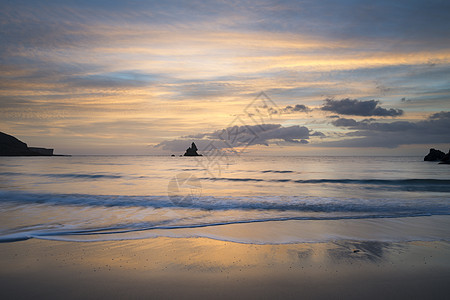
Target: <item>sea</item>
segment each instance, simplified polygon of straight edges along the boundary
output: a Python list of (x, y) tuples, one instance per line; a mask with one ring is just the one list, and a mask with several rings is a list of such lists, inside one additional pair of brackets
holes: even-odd
[(420, 241), (450, 240), (450, 165), (441, 165), (435, 162), (424, 162), (422, 157), (253, 156), (246, 155), (231, 155), (227, 157), (133, 156), (66, 156), (44, 157), (0, 157), (0, 242), (6, 243), (34, 239), (85, 242), (176, 237), (207, 238), (244, 243), (268, 244), (310, 242), (324, 242), (337, 240)]

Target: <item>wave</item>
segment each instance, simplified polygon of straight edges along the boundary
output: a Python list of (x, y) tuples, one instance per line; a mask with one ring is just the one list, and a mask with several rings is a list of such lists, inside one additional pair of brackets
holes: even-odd
[(395, 199), (370, 199), (321, 197), (303, 196), (260, 196), (246, 197), (242, 196), (230, 197), (198, 196), (179, 196), (175, 195), (169, 196), (147, 196), (113, 195), (67, 194), (32, 193), (7, 191), (0, 191), (0, 203), (35, 204), (62, 205), (70, 205), (92, 207), (130, 207), (153, 208), (178, 208), (211, 211), (238, 210), (280, 211), (326, 213), (358, 213), (388, 215), (443, 214), (450, 214), (450, 204), (448, 199), (425, 199), (421, 200)]
[(106, 174), (91, 174), (69, 173), (41, 173), (43, 174), (35, 173), (30, 173), (8, 172), (1, 172), (0, 175), (7, 176), (38, 176), (42, 177), (61, 178), (69, 178), (90, 179), (118, 179), (124, 177), (120, 175)]
[[(167, 222), (144, 222), (124, 224), (117, 224), (105, 227), (91, 228), (85, 228), (61, 225), (48, 227), (44, 226), (36, 226), (24, 227), (12, 232), (0, 234), (0, 243), (5, 243), (22, 241), (34, 238), (52, 240), (80, 242), (97, 241), (129, 240), (160, 237), (203, 237), (232, 242), (256, 244), (277, 244), (307, 242), (325, 242), (339, 239), (362, 240), (395, 241), (421, 241), (450, 240), (448, 229), (449, 220), (441, 217), (419, 218), (424, 215), (415, 215), (400, 219), (391, 216), (347, 217), (325, 217), (315, 218), (295, 217), (251, 219), (228, 221), (196, 223), (179, 225), (175, 224), (163, 225)], [(251, 225), (272, 222), (301, 221), (346, 221), (346, 226), (354, 226), (364, 229), (350, 232), (339, 230), (335, 223), (322, 223), (321, 228), (327, 234), (319, 233), (311, 234), (295, 227), (286, 226), (273, 228), (273, 226), (251, 227), (250, 235), (236, 231), (237, 236), (231, 232), (231, 236), (227, 236), (226, 232), (219, 230), (214, 233), (215, 228), (222, 226), (244, 224)], [(305, 230), (308, 222), (296, 225)], [(289, 234), (285, 236), (279, 232), (280, 228)], [(203, 231), (204, 228), (209, 228), (213, 231)], [(418, 223), (411, 219), (421, 219)], [(391, 222), (385, 220), (396, 220)], [(256, 232), (256, 236), (251, 236)]]
[(376, 189), (384, 188), (391, 189), (395, 188), (402, 191), (419, 191), (442, 192), (450, 192), (450, 180), (442, 179), (394, 179), (390, 180), (386, 179), (309, 179), (299, 180), (284, 178), (286, 179), (272, 179), (250, 178), (238, 178), (216, 177), (203, 177), (202, 180), (219, 181), (251, 182), (290, 182), (298, 184), (313, 184), (356, 185), (362, 188), (369, 189), (377, 188)]
[(392, 180), (376, 179), (365, 179), (361, 180), (353, 179), (313, 179), (309, 180), (294, 180), (294, 182), (299, 183), (333, 183), (356, 184), (365, 184), (398, 185), (420, 184), (423, 185), (446, 185), (450, 184), (450, 180), (440, 179), (396, 179)]
[[(450, 180), (442, 179), (395, 179), (391, 180), (379, 179), (311, 179), (301, 180), (285, 179), (280, 180), (288, 181), (299, 183), (309, 183), (313, 184), (330, 183), (357, 184), (377, 184), (400, 185), (412, 184), (433, 185), (450, 185)], [(279, 181), (280, 179), (268, 179), (248, 178), (237, 178), (215, 177), (205, 177), (200, 179), (218, 181), (222, 180), (231, 181)], [(271, 171), (262, 171), (265, 172), (273, 172)]]
[(266, 171), (261, 171), (261, 173), (283, 173), (281, 174), (286, 173), (295, 173), (294, 171), (286, 170), (264, 170)]

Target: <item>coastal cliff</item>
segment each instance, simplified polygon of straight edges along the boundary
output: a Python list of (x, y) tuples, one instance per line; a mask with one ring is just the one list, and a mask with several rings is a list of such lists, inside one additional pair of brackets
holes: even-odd
[(53, 156), (53, 149), (33, 147), (28, 147), (27, 144), (12, 136), (2, 132), (0, 132), (0, 156)]

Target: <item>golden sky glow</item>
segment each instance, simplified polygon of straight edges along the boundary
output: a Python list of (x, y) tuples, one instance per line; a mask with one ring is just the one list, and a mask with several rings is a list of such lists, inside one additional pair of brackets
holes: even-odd
[[(448, 5), (438, 1), (399, 2), (394, 9), (388, 1), (374, 5), (370, 2), (351, 3), (270, 1), (204, 3), (172, 1), (156, 4), (140, 2), (128, 5), (113, 1), (106, 3), (102, 1), (68, 3), (19, 1), (1, 4), (2, 35), (0, 78), (1, 131), (17, 136), (31, 145), (54, 147), (58, 153), (89, 154), (166, 154), (183, 149), (162, 147), (165, 141), (183, 140), (185, 136), (214, 132), (227, 127), (262, 90), (270, 97), (279, 109), (298, 104), (305, 105), (309, 110), (272, 114), (269, 122), (285, 127), (298, 126), (324, 134), (306, 137), (300, 145), (296, 137), (271, 137), (266, 141), (282, 140), (281, 152), (308, 153), (309, 149), (353, 148), (376, 147), (382, 155), (402, 145), (411, 145), (411, 154), (430, 145), (450, 142), (445, 136), (423, 139), (416, 137), (447, 123), (447, 115), (440, 115), (437, 123), (428, 118), (433, 114), (450, 109), (449, 89), (450, 57), (448, 17), (450, 13)], [(345, 118), (374, 123), (409, 122), (410, 142), (378, 144), (369, 140), (375, 135), (381, 141), (381, 135), (386, 134), (394, 141), (398, 129), (383, 127), (384, 133), (375, 125), (359, 127), (358, 137), (366, 140), (362, 144), (345, 143), (356, 129), (336, 125), (331, 118)], [(322, 110), (326, 99), (342, 100), (347, 98), (357, 100), (363, 107), (364, 101), (376, 100), (379, 113), (358, 112), (354, 115)], [(404, 114), (393, 116), (388, 114), (389, 109), (402, 109)], [(265, 147), (257, 144), (250, 148), (259, 153)]]

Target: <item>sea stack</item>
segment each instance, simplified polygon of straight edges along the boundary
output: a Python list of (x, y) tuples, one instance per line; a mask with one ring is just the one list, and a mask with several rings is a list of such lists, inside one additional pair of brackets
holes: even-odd
[(198, 148), (197, 147), (194, 142), (190, 145), (192, 146), (188, 148), (185, 153), (184, 156), (202, 156), (202, 155), (197, 153)]
[(439, 161), (443, 159), (445, 155), (445, 153), (439, 150), (437, 150), (433, 148), (431, 148), (428, 154), (424, 157), (424, 161)]

